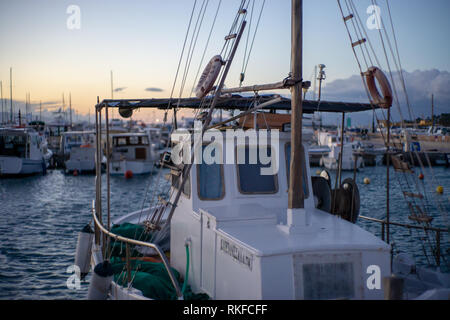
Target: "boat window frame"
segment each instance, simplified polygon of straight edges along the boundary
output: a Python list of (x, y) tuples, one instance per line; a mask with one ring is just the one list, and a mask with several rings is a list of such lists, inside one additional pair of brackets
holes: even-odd
[[(202, 164), (198, 164), (196, 165), (197, 175), (197, 180), (196, 178), (197, 184), (197, 195), (200, 201), (219, 201), (224, 199), (226, 195), (225, 184), (224, 167), (223, 163), (219, 164), (216, 163), (216, 165), (220, 165), (220, 174), (222, 183), (222, 190), (221, 197), (217, 198), (203, 198), (200, 194), (200, 174), (199, 176), (200, 171), (199, 169), (201, 165)], [(202, 146), (202, 155), (203, 153), (203, 147), (207, 146), (215, 142), (212, 142), (208, 143), (203, 143)], [(222, 153), (222, 158), (223, 156), (223, 151)]]
[[(274, 178), (275, 191), (265, 192), (246, 192), (241, 189), (240, 178), (239, 165), (237, 162), (238, 152), (237, 152), (239, 147), (249, 148), (250, 146), (247, 144), (243, 145), (236, 145), (235, 148), (235, 165), (237, 177), (237, 186), (240, 194), (245, 195), (269, 195), (278, 194), (279, 190), (279, 184), (278, 173), (272, 175)], [(272, 146), (268, 144), (266, 147), (271, 149), (271, 153), (273, 150)], [(254, 146), (257, 148), (261, 147), (258, 145), (259, 146)]]

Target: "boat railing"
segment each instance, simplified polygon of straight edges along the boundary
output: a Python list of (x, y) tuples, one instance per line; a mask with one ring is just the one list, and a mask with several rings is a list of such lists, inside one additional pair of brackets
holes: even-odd
[(437, 266), (440, 266), (441, 258), (441, 234), (450, 232), (448, 229), (432, 227), (430, 226), (421, 226), (402, 223), (389, 221), (389, 222), (379, 219), (363, 216), (359, 216), (361, 219), (372, 222), (376, 222), (381, 224), (381, 237), (384, 242), (385, 238), (385, 227), (387, 224), (401, 227), (411, 229), (417, 229), (427, 231), (435, 232), (436, 245), (436, 249), (435, 256)]
[(131, 277), (130, 258), (130, 245), (142, 246), (154, 249), (160, 257), (174, 287), (177, 296), (179, 300), (183, 300), (183, 295), (179, 285), (173, 272), (169, 264), (168, 260), (166, 256), (160, 247), (156, 244), (137, 240), (124, 237), (116, 234), (106, 229), (98, 219), (95, 208), (95, 199), (93, 201), (92, 213), (96, 228), (97, 228), (106, 236), (117, 241), (122, 242), (126, 244), (126, 255), (127, 277), (129, 285), (132, 281)]

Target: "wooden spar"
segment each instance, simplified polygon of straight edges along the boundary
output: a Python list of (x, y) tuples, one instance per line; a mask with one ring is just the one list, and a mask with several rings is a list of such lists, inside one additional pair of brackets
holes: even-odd
[[(252, 92), (267, 91), (281, 89), (289, 89), (297, 83), (294, 80), (290, 79), (286, 79), (284, 80), (279, 82), (267, 84), (239, 87), (233, 88), (223, 89), (221, 93), (224, 94), (228, 94), (246, 92)], [(302, 88), (310, 89), (310, 85), (311, 85), (309, 81), (307, 81), (302, 83)]]
[(264, 91), (280, 89), (286, 89), (290, 87), (290, 85), (285, 81), (280, 81), (280, 82), (268, 84), (258, 85), (248, 86), (233, 88), (224, 89), (222, 90), (222, 94), (226, 94), (244, 92), (253, 92)]
[[(101, 128), (99, 129), (98, 115), (99, 111), (96, 107), (95, 109), (96, 141), (96, 174), (95, 183), (96, 189), (95, 212), (96, 217), (99, 217), (99, 208), (101, 199), (99, 187), (99, 182), (101, 178), (101, 166), (99, 154), (99, 148), (101, 136), (100, 134)], [(98, 246), (100, 243), (100, 232), (99, 228), (96, 223), (95, 226), (95, 242)], [(97, 106), (99, 102), (99, 99), (97, 96)]]
[(243, 117), (256, 111), (264, 108), (273, 104), (275, 104), (283, 100), (279, 97), (261, 104), (251, 109), (236, 116), (230, 118), (224, 121), (222, 121), (209, 127), (208, 129), (216, 128), (221, 126), (227, 123), (238, 119)]
[(289, 185), (289, 193), (288, 208), (293, 209), (304, 208), (303, 177), (303, 172), (304, 162), (302, 140), (302, 51), (302, 10), (303, 0), (292, 0), (291, 35), (291, 76), (297, 83), (291, 87), (292, 102), (291, 103), (291, 155)]

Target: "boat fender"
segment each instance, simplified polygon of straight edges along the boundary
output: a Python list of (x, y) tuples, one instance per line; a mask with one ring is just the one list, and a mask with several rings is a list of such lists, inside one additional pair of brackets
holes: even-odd
[(205, 97), (212, 89), (217, 78), (220, 72), (221, 68), (224, 63), (220, 55), (215, 55), (209, 62), (204, 70), (194, 91), (197, 97), (197, 98), (201, 99)]
[(114, 274), (112, 266), (107, 259), (95, 266), (93, 275), (90, 281), (88, 292), (88, 300), (107, 300), (108, 294)]
[(340, 187), (336, 190), (332, 190), (332, 199), (336, 202), (332, 205), (333, 213), (336, 215), (340, 216), (341, 218), (353, 223), (356, 223), (359, 215), (360, 209), (360, 199), (359, 190), (356, 183), (350, 178), (346, 178), (342, 183)]
[(76, 248), (75, 265), (79, 267), (80, 271), (80, 277), (82, 281), (89, 272), (90, 268), (91, 251), (94, 235), (94, 233), (90, 226), (91, 225), (87, 225), (78, 233), (78, 239)]
[[(376, 67), (370, 67), (365, 74), (366, 83), (370, 94), (373, 100), (373, 102), (383, 108), (391, 108), (393, 100), (392, 90), (388, 80), (384, 73), (380, 69)], [(382, 92), (382, 97), (380, 94), (375, 83), (375, 79), (377, 80)]]

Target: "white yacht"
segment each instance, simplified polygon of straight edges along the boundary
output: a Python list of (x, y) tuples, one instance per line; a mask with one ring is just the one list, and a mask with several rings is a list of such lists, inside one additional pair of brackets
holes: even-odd
[(342, 160), (342, 170), (354, 170), (356, 165), (356, 169), (362, 168), (364, 164), (362, 157), (356, 157), (356, 163), (355, 160), (354, 152), (359, 149), (358, 143), (353, 141), (349, 141), (348, 137), (344, 135), (344, 145), (342, 146), (341, 136), (335, 133), (331, 132), (326, 132), (320, 131), (318, 134), (318, 140), (319, 146), (325, 147), (329, 147), (329, 152), (323, 155), (320, 161), (320, 165), (330, 170), (337, 170), (339, 166), (339, 160), (341, 152), (341, 146), (343, 151)]
[(80, 173), (93, 172), (95, 169), (95, 157), (96, 153), (95, 142), (95, 131), (70, 131), (62, 134), (60, 151), (64, 156), (64, 162), (66, 173), (75, 172)]
[(23, 128), (0, 128), (0, 176), (17, 175), (29, 175), (41, 173), (45, 174), (51, 157), (52, 153), (48, 148), (47, 142), (44, 136), (35, 131), (34, 129), (21, 127)]
[(151, 173), (154, 169), (154, 165), (158, 158), (154, 148), (150, 143), (148, 135), (145, 133), (124, 133), (120, 134), (110, 134), (112, 144), (110, 164), (110, 173), (113, 175), (124, 175), (127, 171), (131, 171), (132, 174), (144, 174)]

